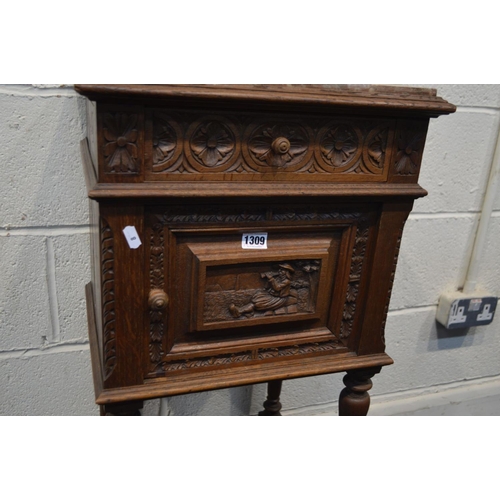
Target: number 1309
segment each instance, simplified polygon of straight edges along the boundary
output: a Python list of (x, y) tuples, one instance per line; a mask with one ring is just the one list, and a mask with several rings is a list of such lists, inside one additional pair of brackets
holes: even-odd
[(252, 234), (243, 234), (242, 239), (242, 249), (267, 249), (267, 233), (254, 233)]

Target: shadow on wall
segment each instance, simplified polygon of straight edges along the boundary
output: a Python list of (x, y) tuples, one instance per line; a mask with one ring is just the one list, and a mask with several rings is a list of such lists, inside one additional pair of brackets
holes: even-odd
[(484, 329), (474, 327), (468, 328), (448, 330), (442, 325), (436, 321), (435, 324), (435, 339), (433, 336), (434, 330), (429, 341), (429, 351), (435, 351), (449, 349), (453, 349), (465, 347), (470, 347), (474, 345), (482, 345), (484, 338)]
[(169, 397), (164, 400), (161, 408), (162, 416), (217, 416), (221, 415), (232, 416), (246, 416), (250, 415), (252, 396), (252, 386), (245, 386), (219, 390)]

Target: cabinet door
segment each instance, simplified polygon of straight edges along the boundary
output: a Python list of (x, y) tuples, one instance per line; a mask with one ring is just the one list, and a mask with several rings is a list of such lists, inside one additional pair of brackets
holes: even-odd
[(368, 271), (368, 258), (370, 239), (377, 213), (374, 206), (297, 205), (289, 207), (254, 204), (243, 207), (231, 205), (208, 206), (199, 204), (191, 206), (150, 206), (145, 215), (147, 279), (146, 291), (152, 296), (164, 293), (169, 300), (149, 309), (145, 369), (145, 377), (155, 377), (178, 371), (222, 369), (230, 365), (285, 362), (290, 358), (344, 354), (353, 350), (356, 342), (355, 320), (362, 312), (360, 286)]

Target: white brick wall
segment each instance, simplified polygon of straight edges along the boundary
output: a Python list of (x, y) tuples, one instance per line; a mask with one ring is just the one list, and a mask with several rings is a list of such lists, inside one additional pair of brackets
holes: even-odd
[(89, 281), (88, 216), (85, 184), (79, 156), (79, 141), (84, 135), (84, 102), (72, 89), (55, 86), (1, 86), (0, 91), (0, 170), (1, 174), (0, 197), (2, 204), (0, 215), (0, 360), (0, 415), (98, 415), (98, 409), (94, 406), (85, 312), (84, 284)]
[[(98, 408), (94, 405), (83, 287), (90, 280), (87, 201), (78, 143), (85, 133), (84, 100), (69, 86), (47, 85), (0, 85), (0, 201), (0, 381), (0, 415), (98, 415)], [(441, 290), (459, 285), (464, 276), (486, 183), (500, 116), (500, 85), (427, 85), (436, 88), (440, 95), (459, 106), (458, 113), (431, 121), (420, 184), (431, 194), (417, 203), (405, 230), (387, 328), (388, 352), (397, 362), (374, 378), (373, 395), (384, 395), (386, 402), (406, 391), (500, 375), (500, 316), (488, 327), (472, 329), (466, 334), (449, 334), (434, 323), (435, 309)], [(164, 414), (233, 415), (256, 414), (265, 398), (265, 385), (168, 398), (162, 409)], [(334, 403), (342, 386), (342, 374), (289, 381), (284, 384), (282, 399), (285, 409), (299, 409)], [(492, 293), (500, 295), (500, 198), (498, 196), (479, 282)], [(158, 414), (157, 400), (147, 405), (145, 414)]]

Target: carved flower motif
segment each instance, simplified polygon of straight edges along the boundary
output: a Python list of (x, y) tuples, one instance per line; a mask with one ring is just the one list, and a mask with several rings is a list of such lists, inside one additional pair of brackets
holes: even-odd
[(401, 175), (413, 175), (417, 173), (420, 165), (421, 155), (423, 148), (423, 136), (420, 134), (408, 136), (401, 134), (398, 139), (398, 150), (396, 155), (395, 164), (396, 172)]
[(307, 151), (308, 141), (306, 134), (298, 127), (283, 125), (267, 126), (260, 130), (258, 134), (253, 137), (249, 143), (249, 149), (258, 161), (265, 163), (269, 166), (278, 167), (282, 167), (293, 162)]
[(155, 124), (153, 136), (153, 164), (155, 165), (163, 163), (169, 160), (173, 157), (177, 142), (177, 135), (171, 126), (166, 123)]
[(387, 129), (377, 133), (369, 144), (368, 147), (368, 154), (373, 164), (378, 167), (382, 167), (383, 159), (385, 154), (387, 141)]
[(190, 143), (192, 152), (201, 163), (208, 167), (215, 167), (224, 163), (232, 154), (235, 147), (235, 143), (234, 139), (227, 128), (221, 123), (216, 121), (212, 121), (202, 124), (196, 131)]
[(104, 154), (106, 158), (107, 171), (111, 173), (120, 172), (136, 172), (138, 167), (136, 160), (138, 156), (138, 149), (136, 144), (138, 137), (138, 132), (136, 127), (137, 121), (137, 115), (130, 115), (123, 113), (118, 113), (114, 115), (107, 113), (104, 117), (104, 124), (103, 131), (104, 137), (107, 142), (104, 148)]
[(335, 167), (342, 167), (352, 159), (358, 148), (358, 137), (350, 127), (343, 125), (338, 125), (327, 132), (321, 141), (320, 148), (323, 159), (328, 163)]

